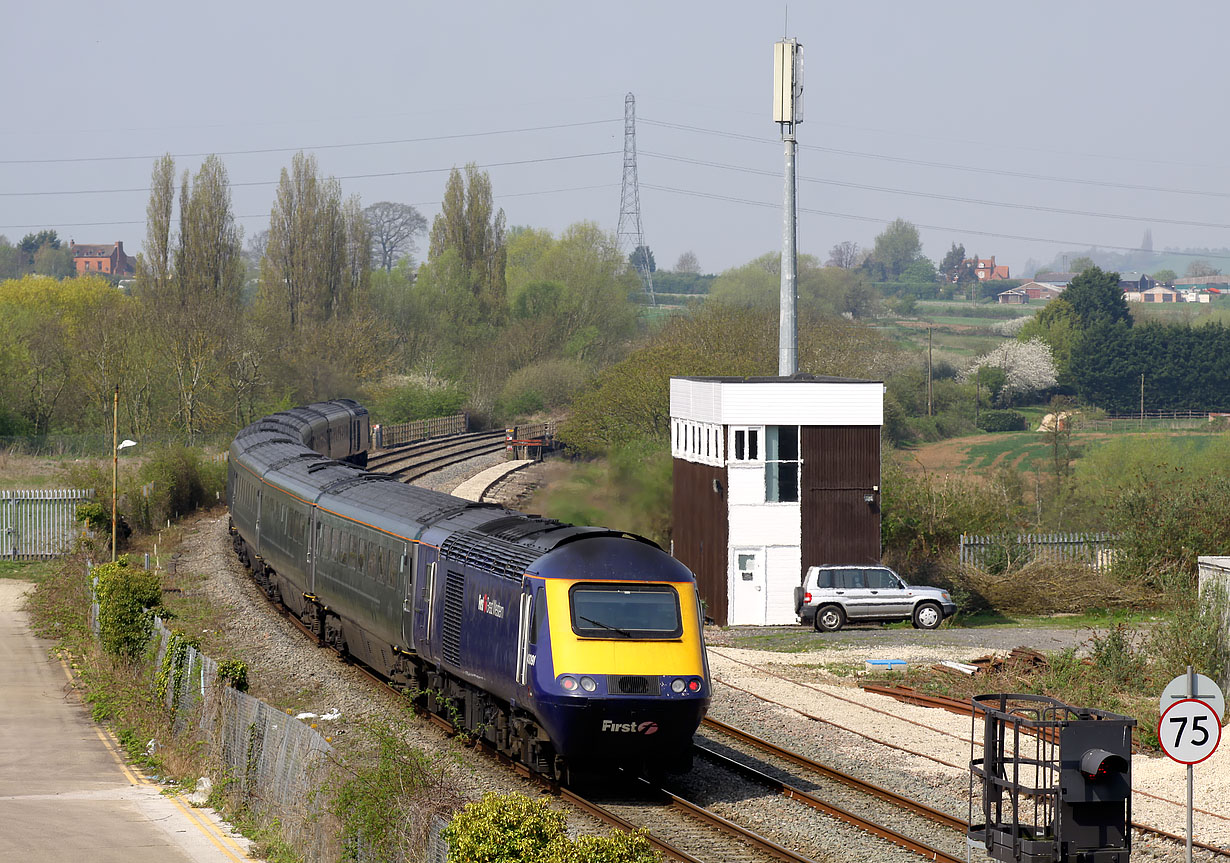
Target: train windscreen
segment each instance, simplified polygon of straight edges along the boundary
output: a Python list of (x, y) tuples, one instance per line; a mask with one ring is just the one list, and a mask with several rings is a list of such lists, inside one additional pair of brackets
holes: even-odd
[(576, 584), (570, 590), (571, 619), (574, 632), (579, 636), (592, 638), (675, 639), (683, 635), (678, 592), (670, 585)]

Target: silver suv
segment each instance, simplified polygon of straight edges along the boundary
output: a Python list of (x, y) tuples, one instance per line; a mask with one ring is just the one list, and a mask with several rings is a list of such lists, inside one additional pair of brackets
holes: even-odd
[(911, 620), (915, 628), (935, 630), (945, 618), (956, 613), (957, 607), (948, 592), (934, 587), (907, 585), (896, 572), (885, 566), (825, 565), (808, 568), (801, 586), (795, 589), (796, 612), (802, 623), (813, 626), (817, 631), (838, 631), (848, 622), (881, 622)]

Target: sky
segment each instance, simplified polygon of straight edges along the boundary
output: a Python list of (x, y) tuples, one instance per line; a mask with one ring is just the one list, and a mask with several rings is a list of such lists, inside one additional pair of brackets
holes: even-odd
[(787, 35), (802, 43), (805, 69), (804, 118), (798, 128), (798, 251), (824, 259), (839, 241), (868, 247), (889, 222), (901, 217), (919, 226), (924, 253), (938, 262), (954, 241), (1019, 273), (1029, 260), (1042, 265), (1070, 249), (1136, 249), (1150, 230), (1154, 249), (1230, 247), (1230, 189), (1224, 55), (1230, 5), (1206, 0), (1000, 3), (976, 2), (699, 2), (321, 2), (313, 0), (186, 4), (124, 0), (105, 5), (64, 0), (7, 7), (0, 30), (0, 74), (9, 96), (0, 118), (0, 232), (12, 242), (45, 227), (79, 243), (122, 242), (130, 254), (141, 250), (152, 161), (169, 152), (181, 174), (216, 153), (228, 168), (235, 214), (248, 237), (267, 228), (278, 177), (297, 151), (315, 154), (321, 175), (338, 178), (347, 197), (412, 204), (430, 220), (436, 215), (449, 169), (473, 162), (488, 173), (508, 223), (559, 232), (582, 220), (616, 232), (624, 173), (624, 97), (635, 95), (637, 167), (643, 234), (662, 270), (691, 250), (704, 272), (719, 273), (781, 248), (784, 157), (780, 131), (772, 121), (772, 44)]

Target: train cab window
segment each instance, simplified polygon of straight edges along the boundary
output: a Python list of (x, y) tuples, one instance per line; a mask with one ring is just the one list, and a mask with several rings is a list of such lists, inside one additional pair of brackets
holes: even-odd
[(616, 639), (674, 639), (683, 635), (678, 592), (668, 585), (588, 584), (581, 583), (573, 586), (569, 591), (573, 631), (579, 636), (591, 638)]
[(533, 602), (533, 615), (530, 640), (530, 644), (538, 644), (544, 632), (544, 625), (546, 621), (546, 606), (545, 593), (541, 587), (536, 592)]

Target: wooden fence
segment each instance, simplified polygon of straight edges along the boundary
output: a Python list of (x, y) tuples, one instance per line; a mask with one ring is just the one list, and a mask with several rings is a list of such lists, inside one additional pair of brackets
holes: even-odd
[(39, 490), (0, 490), (0, 559), (15, 560), (38, 560), (59, 556), (71, 550), (74, 541), (83, 531), (76, 518), (76, 510), (79, 504), (92, 498), (92, 490), (62, 489), (43, 489)]
[(960, 540), (960, 564), (991, 571), (1001, 571), (1022, 566), (1031, 562), (1081, 562), (1096, 570), (1101, 570), (1110, 566), (1118, 536), (1108, 533), (1047, 533), (1041, 534), (997, 535), (978, 536), (962, 534)]
[(388, 448), (431, 438), (463, 433), (468, 430), (468, 415), (464, 413), (445, 417), (439, 417), (397, 424), (378, 426), (373, 427), (373, 447), (377, 449)]

